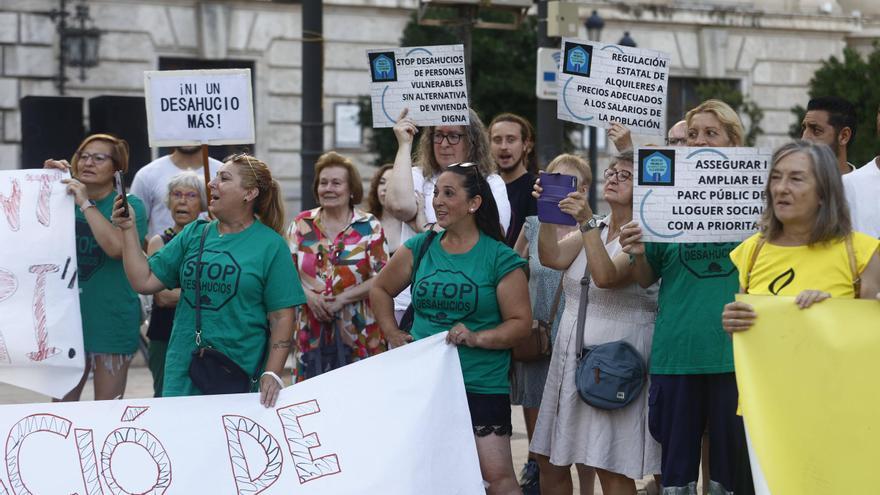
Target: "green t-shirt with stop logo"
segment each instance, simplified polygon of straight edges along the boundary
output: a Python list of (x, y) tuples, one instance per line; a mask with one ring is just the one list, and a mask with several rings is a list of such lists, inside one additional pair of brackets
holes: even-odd
[[(80, 303), (85, 351), (92, 353), (133, 354), (137, 350), (141, 320), (141, 307), (137, 293), (132, 289), (125, 275), (122, 260), (109, 257), (100, 246), (80, 209), (75, 208), (75, 227), (77, 258), (77, 274), (80, 291)], [(147, 232), (146, 210), (140, 199), (132, 195), (127, 195), (127, 199), (135, 213), (138, 238), (143, 239)], [(96, 202), (95, 207), (109, 221), (117, 194), (115, 190)]]
[[(416, 340), (449, 330), (457, 323), (463, 323), (470, 331), (480, 331), (497, 327), (502, 321), (496, 290), (498, 283), (513, 270), (523, 266), (527, 263), (505, 244), (481, 233), (479, 240), (469, 252), (460, 254), (448, 254), (440, 244), (442, 235), (435, 236), (420, 262), (412, 286), (412, 301), (414, 312), (412, 335)], [(508, 377), (511, 351), (474, 348), (461, 345), (458, 349), (466, 390), (471, 393), (486, 394), (508, 394), (510, 387)], [(407, 240), (404, 245), (416, 255), (428, 235), (424, 233)]]
[(252, 376), (264, 366), (263, 357), (269, 328), (267, 313), (305, 303), (306, 299), (287, 244), (280, 235), (256, 219), (252, 225), (240, 232), (220, 235), (216, 223), (194, 222), (188, 225), (163, 248), (148, 259), (152, 272), (168, 289), (181, 287), (181, 296), (177, 306), (166, 358), (163, 397), (200, 394), (190, 380), (188, 372), (192, 351), (196, 349), (195, 336), (195, 283), (198, 252), (202, 230), (209, 228), (202, 257), (200, 282), (201, 288), (202, 343), (221, 351)]
[(651, 374), (703, 374), (734, 372), (732, 340), (723, 330), (721, 323), (721, 313), (725, 304), (732, 301), (739, 289), (738, 272), (728, 255), (739, 243), (725, 243), (646, 243), (646, 257), (656, 276), (660, 277), (659, 306), (653, 338), (650, 369)]

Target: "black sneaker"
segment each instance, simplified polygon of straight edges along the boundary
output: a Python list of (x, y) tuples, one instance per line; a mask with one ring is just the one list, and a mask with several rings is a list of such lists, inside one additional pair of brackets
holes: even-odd
[(520, 486), (523, 491), (523, 495), (540, 495), (539, 476), (539, 469), (536, 461), (530, 459), (523, 467), (520, 473)]

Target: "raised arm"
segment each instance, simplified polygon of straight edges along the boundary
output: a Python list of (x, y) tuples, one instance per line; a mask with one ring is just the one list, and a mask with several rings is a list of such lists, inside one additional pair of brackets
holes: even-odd
[(122, 216), (123, 211), (121, 198), (117, 198), (111, 218), (113, 222), (121, 231), (123, 244), (121, 251), (124, 269), (128, 280), (132, 288), (140, 294), (153, 294), (167, 288), (153, 273), (141, 248), (141, 243), (135, 226), (136, 218), (134, 209), (128, 204), (129, 217)]
[[(577, 232), (573, 232), (559, 240), (556, 233), (556, 227), (552, 224), (541, 223), (539, 228), (538, 237), (538, 244), (539, 260), (541, 264), (546, 267), (558, 270), (563, 270), (567, 269), (578, 255), (582, 247), (582, 243)], [(543, 190), (540, 184), (540, 178), (535, 181), (533, 196), (539, 199)]]
[(398, 144), (398, 149), (389, 182), (386, 189), (385, 208), (396, 218), (403, 222), (410, 222), (417, 216), (418, 211), (412, 174), (412, 150), (415, 136), (418, 132), (418, 128), (411, 119), (407, 118), (408, 109), (404, 109), (393, 128)]
[[(159, 307), (171, 308), (176, 307), (180, 297), (180, 288), (175, 289), (168, 289), (162, 290), (154, 294), (154, 300)], [(165, 244), (160, 235), (155, 235), (149, 242), (147, 248), (147, 256), (150, 256), (160, 250)]]
[(620, 242), (624, 252), (631, 257), (632, 269), (632, 275), (634, 279), (641, 287), (646, 288), (654, 284), (659, 278), (654, 272), (647, 260), (645, 253), (645, 247), (641, 240), (642, 233), (640, 227), (637, 222), (630, 222), (622, 227), (620, 235)]

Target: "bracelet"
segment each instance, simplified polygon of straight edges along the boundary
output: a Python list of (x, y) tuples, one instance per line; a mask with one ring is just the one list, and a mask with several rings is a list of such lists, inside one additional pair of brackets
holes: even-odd
[(94, 202), (90, 200), (88, 200), (79, 205), (79, 207), (80, 211), (84, 214), (86, 210), (95, 206)]
[(261, 378), (265, 376), (270, 376), (278, 383), (279, 387), (283, 389), (285, 387), (284, 383), (280, 377), (274, 372), (270, 371), (265, 371), (261, 376)]

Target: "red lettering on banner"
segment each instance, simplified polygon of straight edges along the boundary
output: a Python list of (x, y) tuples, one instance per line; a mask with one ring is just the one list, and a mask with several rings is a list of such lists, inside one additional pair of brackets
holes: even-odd
[(97, 467), (96, 455), (94, 447), (93, 434), (93, 430), (89, 429), (74, 429), (75, 438), (84, 486), (86, 491), (86, 495), (103, 495), (103, 491), (100, 482)]
[[(230, 460), (237, 491), (239, 495), (260, 493), (268, 488), (278, 480), (282, 471), (283, 457), (280, 447), (276, 439), (266, 430), (249, 418), (236, 415), (224, 415), (222, 420), (227, 439)], [(252, 477), (248, 461), (241, 443), (241, 436), (242, 432), (251, 437), (259, 444), (268, 460), (264, 469), (254, 477)]]
[(11, 489), (15, 495), (31, 495), (20, 474), (20, 453), (22, 445), (29, 435), (39, 432), (49, 432), (67, 439), (72, 423), (65, 418), (49, 414), (33, 414), (22, 419), (12, 426), (7, 437), (5, 458)]
[(46, 319), (45, 300), (46, 273), (56, 272), (60, 270), (57, 265), (49, 264), (33, 265), (29, 268), (30, 273), (36, 273), (37, 275), (33, 304), (33, 312), (35, 324), (35, 331), (38, 350), (35, 352), (28, 353), (28, 358), (37, 362), (42, 361), (61, 352), (58, 348), (48, 346), (48, 335)]
[(8, 223), (11, 230), (15, 232), (20, 229), (20, 217), (21, 189), (17, 179), (11, 179), (12, 188), (11, 195), (7, 197), (0, 192), (0, 205), (3, 209)]
[(27, 175), (27, 181), (33, 181), (40, 182), (40, 189), (37, 204), (36, 215), (39, 223), (48, 228), (51, 219), (49, 201), (51, 193), (50, 183), (59, 180), (59, 175), (50, 175), (42, 174), (40, 175)]
[(146, 430), (137, 428), (128, 427), (115, 429), (106, 437), (101, 453), (101, 474), (110, 493), (114, 495), (130, 495), (133, 491), (124, 489), (114, 476), (111, 466), (115, 449), (122, 444), (129, 443), (142, 447), (150, 456), (157, 466), (158, 474), (156, 481), (148, 490), (136, 492), (143, 495), (160, 495), (165, 493), (172, 481), (171, 462), (163, 445), (153, 434)]
[(294, 463), (300, 485), (301, 484), (330, 475), (341, 473), (338, 457), (335, 453), (315, 458), (310, 450), (322, 446), (317, 434), (313, 432), (305, 434), (300, 423), (300, 418), (319, 413), (320, 408), (316, 399), (292, 405), (277, 410)]

